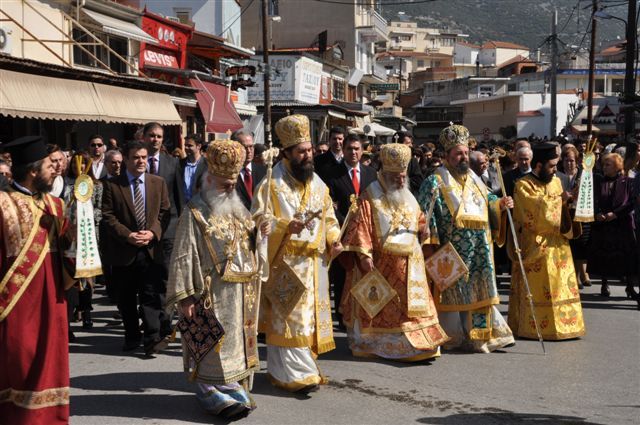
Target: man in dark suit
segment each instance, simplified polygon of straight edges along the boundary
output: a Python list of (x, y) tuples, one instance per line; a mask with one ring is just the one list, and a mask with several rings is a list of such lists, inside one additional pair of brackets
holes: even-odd
[[(351, 195), (359, 196), (369, 185), (376, 180), (376, 172), (373, 168), (360, 164), (363, 151), (362, 143), (357, 135), (348, 135), (344, 143), (344, 156), (343, 161), (327, 170), (329, 178), (327, 182), (334, 205), (336, 216), (341, 225), (344, 223), (351, 203)], [(339, 327), (342, 328), (342, 319), (339, 309), (346, 273), (343, 267), (337, 261), (332, 263), (329, 274), (330, 281), (333, 286), (334, 300), (336, 314), (335, 316)]]
[(105, 144), (101, 135), (96, 134), (89, 137), (89, 151), (92, 161), (92, 169), (94, 178), (98, 179), (102, 179), (106, 175), (107, 171), (104, 165), (104, 163), (106, 148)]
[[(105, 222), (101, 219), (99, 227), (99, 232), (100, 236), (99, 241), (100, 252), (103, 257), (102, 260), (103, 276), (106, 287), (107, 294), (110, 302), (115, 303), (117, 302), (117, 292), (116, 283), (113, 279), (112, 269), (111, 265), (106, 260), (103, 255), (104, 249), (104, 241), (106, 237), (107, 231)], [(122, 164), (123, 160), (122, 153), (118, 150), (109, 150), (105, 153), (104, 160), (104, 167), (106, 170), (106, 174), (99, 180), (104, 184), (106, 181), (120, 176), (122, 169)]]
[(180, 160), (180, 172), (183, 182), (184, 201), (188, 202), (196, 192), (197, 183), (206, 170), (207, 168), (206, 161), (202, 153), (203, 141), (198, 135), (190, 135), (185, 138), (184, 147), (186, 157)]
[(231, 136), (231, 139), (240, 143), (244, 146), (246, 153), (245, 161), (242, 169), (237, 179), (236, 190), (240, 199), (246, 208), (250, 211), (255, 189), (266, 174), (266, 166), (252, 162), (254, 158), (254, 143), (252, 133), (242, 129), (235, 131)]
[(343, 144), (346, 132), (342, 127), (334, 127), (330, 129), (329, 136), (329, 151), (314, 157), (314, 167), (315, 171), (319, 176), (326, 183), (328, 179), (329, 175), (327, 174), (331, 167), (341, 163), (343, 156)]
[(527, 174), (531, 172), (531, 161), (533, 153), (530, 147), (524, 146), (517, 149), (515, 157), (517, 166), (513, 169), (504, 173), (503, 175), (503, 179), (505, 187), (506, 196), (512, 196), (515, 188), (516, 181)]
[(106, 170), (106, 175), (98, 180), (104, 181), (118, 176), (121, 174), (121, 169), (123, 160), (122, 153), (118, 150), (110, 150), (105, 153), (104, 165)]
[(472, 170), (480, 178), (487, 188), (490, 193), (498, 194), (500, 191), (500, 187), (496, 172), (491, 173), (492, 170), (489, 166), (487, 155), (481, 151), (471, 151), (469, 154), (469, 163)]
[[(350, 197), (354, 194), (358, 195), (364, 191), (369, 184), (376, 180), (376, 171), (371, 167), (360, 164), (360, 160), (363, 153), (362, 143), (357, 135), (348, 135), (344, 143), (344, 157), (341, 163), (333, 166), (328, 172), (330, 176), (327, 181), (327, 185), (330, 190), (330, 194), (335, 206), (336, 216), (342, 226), (350, 205)], [(356, 174), (355, 181), (353, 176), (354, 170)]]
[[(420, 189), (421, 184), (424, 179), (418, 160), (414, 157), (412, 157), (407, 170), (407, 177), (409, 180), (409, 188), (412, 193), (417, 197)], [(407, 145), (411, 148), (413, 148), (413, 137), (409, 133), (403, 132), (397, 132), (393, 137), (395, 143), (399, 143)]]
[(146, 354), (150, 354), (154, 345), (161, 341), (170, 331), (170, 322), (164, 310), (164, 303), (166, 288), (162, 273), (163, 250), (160, 242), (168, 225), (170, 210), (167, 186), (162, 178), (145, 173), (147, 166), (147, 148), (140, 142), (131, 142), (125, 149), (124, 155), (126, 168), (120, 176), (104, 182), (103, 203), (103, 221), (107, 229), (104, 255), (107, 263), (112, 265), (114, 278), (118, 285), (118, 306), (123, 318), (125, 330), (125, 343), (123, 349), (127, 351), (134, 350), (140, 345), (141, 337), (139, 328), (138, 299), (143, 323), (143, 341)]
[(170, 204), (170, 218), (169, 225), (164, 234), (161, 242), (164, 255), (165, 266), (164, 271), (166, 280), (175, 235), (175, 231), (178, 219), (184, 205), (183, 180), (180, 172), (180, 168), (178, 159), (161, 152), (164, 136), (163, 127), (158, 123), (152, 122), (145, 125), (143, 129), (143, 138), (148, 154), (148, 173), (162, 177), (167, 185)]

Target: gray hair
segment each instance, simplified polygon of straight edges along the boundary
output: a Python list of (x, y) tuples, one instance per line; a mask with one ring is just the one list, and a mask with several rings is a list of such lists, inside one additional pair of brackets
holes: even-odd
[(484, 157), (486, 158), (485, 154), (479, 151), (471, 151), (469, 155), (470, 162), (475, 165), (476, 164)]
[(108, 150), (105, 154), (105, 162), (110, 161), (112, 160), (114, 156), (118, 155), (123, 156), (121, 152), (118, 150)]
[(519, 148), (516, 152), (516, 156), (517, 156), (521, 153), (524, 153), (531, 157), (533, 156), (532, 148), (524, 146), (526, 147), (524, 147)]
[(250, 137), (254, 138), (254, 133), (248, 130), (242, 129), (238, 129), (240, 130), (237, 130), (231, 134), (230, 139), (234, 141), (240, 142), (240, 138), (247, 136), (252, 136)]

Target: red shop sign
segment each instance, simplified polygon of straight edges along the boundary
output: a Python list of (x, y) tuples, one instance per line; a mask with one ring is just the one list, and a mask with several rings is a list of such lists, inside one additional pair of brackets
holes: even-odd
[(154, 49), (147, 46), (142, 55), (142, 67), (151, 66), (179, 69), (180, 68), (177, 57), (173, 53)]
[(142, 29), (148, 34), (156, 39), (161, 47), (172, 50), (186, 50), (188, 41), (191, 36), (193, 30), (187, 26), (169, 21), (161, 17), (157, 17), (147, 12), (142, 19)]

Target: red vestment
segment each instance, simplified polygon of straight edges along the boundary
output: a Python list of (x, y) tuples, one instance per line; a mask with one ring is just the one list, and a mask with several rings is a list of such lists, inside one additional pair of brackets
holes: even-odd
[(62, 200), (46, 195), (39, 199), (17, 192), (0, 192), (0, 422), (8, 424), (46, 425), (68, 423), (69, 413), (69, 379), (67, 314), (58, 251), (58, 238), (65, 226)]

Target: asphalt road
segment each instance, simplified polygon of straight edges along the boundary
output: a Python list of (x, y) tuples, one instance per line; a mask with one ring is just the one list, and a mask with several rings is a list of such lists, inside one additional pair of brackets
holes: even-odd
[[(445, 353), (436, 361), (411, 364), (356, 359), (350, 355), (345, 334), (336, 334), (337, 349), (320, 357), (320, 366), (331, 382), (309, 397), (295, 396), (273, 388), (265, 378), (264, 369), (256, 376), (253, 395), (258, 405), (257, 410), (238, 423), (247, 424), (503, 424), (526, 423), (549, 424), (640, 424), (640, 312), (635, 301), (625, 300), (623, 286), (613, 284), (611, 299), (600, 298), (598, 285), (582, 290), (587, 336), (578, 340), (546, 343), (547, 355), (543, 356), (538, 341), (518, 340), (516, 346), (491, 354)], [(179, 344), (173, 344), (166, 352), (151, 359), (144, 358), (142, 352), (122, 353), (123, 330), (112, 317), (116, 309), (108, 304), (101, 290), (96, 295), (95, 328), (89, 333), (82, 333), (79, 324), (73, 324), (78, 340), (70, 346), (71, 394), (71, 424), (144, 424), (227, 423), (202, 412), (182, 371), (182, 359)], [(500, 285), (503, 300), (502, 311), (506, 314), (508, 285)], [(266, 350), (261, 346), (260, 355), (264, 359)]]

